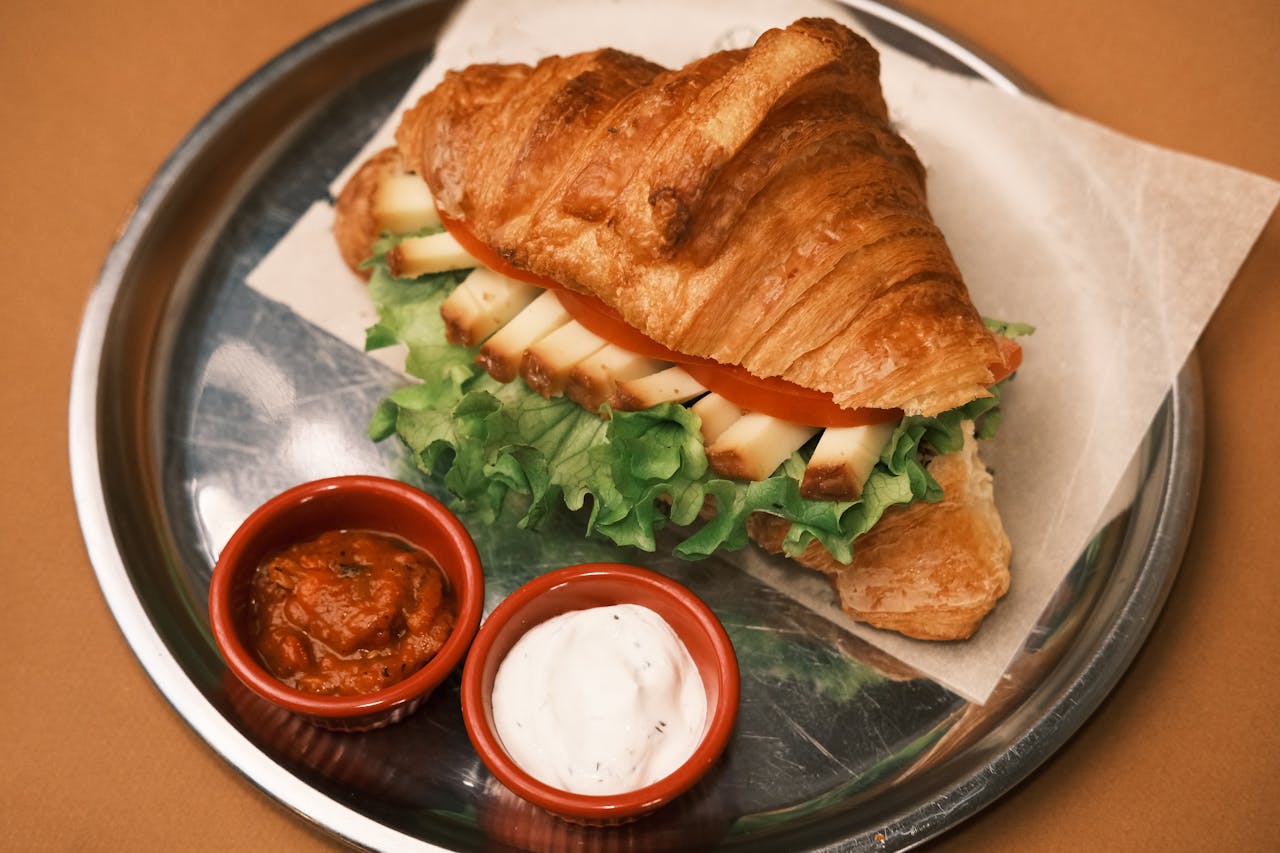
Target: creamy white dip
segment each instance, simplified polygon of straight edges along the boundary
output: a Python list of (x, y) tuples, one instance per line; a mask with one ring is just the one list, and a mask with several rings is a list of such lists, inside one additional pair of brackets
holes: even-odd
[(518, 641), (499, 666), (492, 695), (494, 728), (511, 758), (527, 772), (544, 783), (569, 792), (593, 795), (623, 793), (651, 784), (677, 769), (693, 752), (703, 736), (707, 705), (704, 687), (691, 655), (669, 625), (655, 612), (642, 606), (626, 604), (568, 612), (535, 626)]

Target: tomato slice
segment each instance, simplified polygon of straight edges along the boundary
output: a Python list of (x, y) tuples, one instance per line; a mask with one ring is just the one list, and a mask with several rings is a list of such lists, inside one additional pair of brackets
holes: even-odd
[(993, 384), (1006, 378), (1018, 369), (1022, 362), (1023, 356), (1022, 348), (1016, 340), (1000, 335), (995, 335), (996, 341), (999, 348), (1000, 361), (990, 367), (993, 377)]
[(630, 325), (608, 306), (592, 295), (561, 289), (557, 295), (568, 314), (590, 331), (622, 348), (643, 356), (679, 364), (698, 382), (741, 408), (758, 412), (793, 422), (826, 427), (857, 426), (902, 418), (901, 410), (848, 409), (838, 406), (829, 394), (812, 390), (779, 378), (760, 378), (739, 367), (677, 352), (653, 340)]
[[(684, 369), (698, 382), (742, 408), (797, 423), (834, 428), (858, 426), (902, 419), (903, 410), (866, 408), (850, 409), (838, 406), (829, 394), (811, 390), (777, 377), (765, 379), (756, 376), (738, 366), (707, 362), (683, 364)], [(1022, 363), (1022, 349), (1015, 340), (997, 335), (997, 342), (1000, 348), (1000, 361), (992, 365), (993, 384), (1012, 374)]]
[(830, 395), (800, 386), (778, 377), (760, 378), (738, 366), (719, 364), (683, 364), (684, 369), (698, 382), (741, 408), (801, 424), (834, 428), (858, 426), (900, 419), (903, 414), (901, 410), (865, 408), (851, 409), (838, 406)]
[[(849, 409), (837, 406), (830, 394), (806, 388), (776, 377), (760, 378), (737, 366), (721, 364), (705, 358), (679, 353), (643, 334), (597, 297), (568, 289), (553, 280), (514, 266), (477, 237), (465, 223), (441, 213), (441, 222), (466, 251), (486, 266), (503, 275), (555, 291), (567, 313), (588, 330), (621, 348), (645, 357), (680, 364), (696, 381), (742, 408), (793, 422), (822, 427), (847, 427), (878, 423), (901, 418), (903, 413), (897, 409)], [(1013, 339), (997, 336), (1001, 361), (991, 367), (995, 382), (1007, 377), (1021, 364), (1022, 349)]]
[(470, 254), (484, 265), (497, 272), (508, 277), (545, 288), (559, 290), (562, 286), (551, 279), (537, 275), (527, 270), (514, 266), (476, 236), (472, 230), (463, 221), (448, 216), (436, 208), (442, 223), (447, 231)]
[(684, 354), (673, 350), (647, 336), (626, 322), (618, 313), (594, 296), (563, 288), (556, 291), (558, 298), (568, 314), (591, 332), (620, 347), (641, 356), (676, 363), (702, 362), (713, 364), (710, 360)]

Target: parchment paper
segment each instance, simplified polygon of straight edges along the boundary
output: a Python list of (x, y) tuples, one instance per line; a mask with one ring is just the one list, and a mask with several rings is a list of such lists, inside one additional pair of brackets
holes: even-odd
[[(827, 580), (803, 570), (779, 570), (771, 562), (748, 556), (742, 566), (971, 701), (984, 703), (1062, 580), (1099, 526), (1109, 518), (1107, 506), (1164, 397), (1280, 196), (1280, 183), (1133, 140), (1035, 100), (934, 69), (881, 44), (883, 83), (893, 118), (928, 167), (930, 206), (966, 278), (974, 302), (985, 316), (1034, 324), (1038, 331), (1024, 342), (1025, 362), (1006, 395), (1000, 436), (981, 450), (996, 476), (996, 498), (1014, 549), (1011, 590), (972, 639), (959, 643), (923, 643), (855, 624), (842, 615)], [(613, 46), (673, 67), (715, 50), (750, 45), (762, 30), (808, 15), (830, 15), (857, 27), (841, 6), (813, 0), (696, 3), (473, 0), (456, 13), (428, 66), (401, 102), (406, 107), (440, 80), (445, 70), (481, 61), (532, 62), (545, 55)], [(327, 200), (320, 200), (250, 276), (248, 284), (359, 349), (375, 316), (361, 285), (343, 266), (329, 232), (333, 216)], [(399, 110), (365, 152), (389, 145)], [(402, 368), (402, 352), (383, 352), (378, 357)], [(332, 184), (335, 194), (361, 155)]]

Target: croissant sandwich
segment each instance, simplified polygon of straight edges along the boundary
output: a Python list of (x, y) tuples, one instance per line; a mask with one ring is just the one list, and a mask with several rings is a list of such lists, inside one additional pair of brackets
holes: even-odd
[(674, 550), (691, 559), (756, 543), (831, 575), (844, 609), (855, 619), (922, 639), (968, 637), (1008, 588), (1010, 550), (974, 440), (994, 434), (1001, 386), (1021, 361), (1015, 326), (982, 320), (926, 204), (924, 169), (910, 146), (892, 128), (880, 88), (878, 54), (864, 39), (829, 19), (806, 19), (762, 35), (752, 48), (717, 52), (675, 71), (613, 49), (545, 59), (534, 66), (486, 64), (455, 71), (402, 116), (394, 146), (370, 158), (345, 186), (336, 204), (335, 237), (346, 263), (366, 278), (381, 319), (368, 334), (368, 347), (407, 343), (406, 369), (422, 382), (394, 392), (373, 415), (372, 437), (400, 436), (422, 469), (441, 475), (464, 509), (488, 517), (516, 511), (525, 525), (539, 525), (556, 504), (589, 509), (588, 528), (623, 544), (653, 550), (656, 529), (671, 521), (687, 532)]

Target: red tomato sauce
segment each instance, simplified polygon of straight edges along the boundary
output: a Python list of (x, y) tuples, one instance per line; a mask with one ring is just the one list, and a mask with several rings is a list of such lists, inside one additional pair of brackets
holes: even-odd
[(291, 546), (261, 563), (252, 581), (253, 629), (259, 657), (273, 675), (294, 688), (318, 694), (351, 695), (371, 693), (405, 679), (426, 664), (441, 648), (451, 632), (457, 616), (457, 601), (441, 569), (427, 553), (397, 538), (370, 531), (337, 530)]

